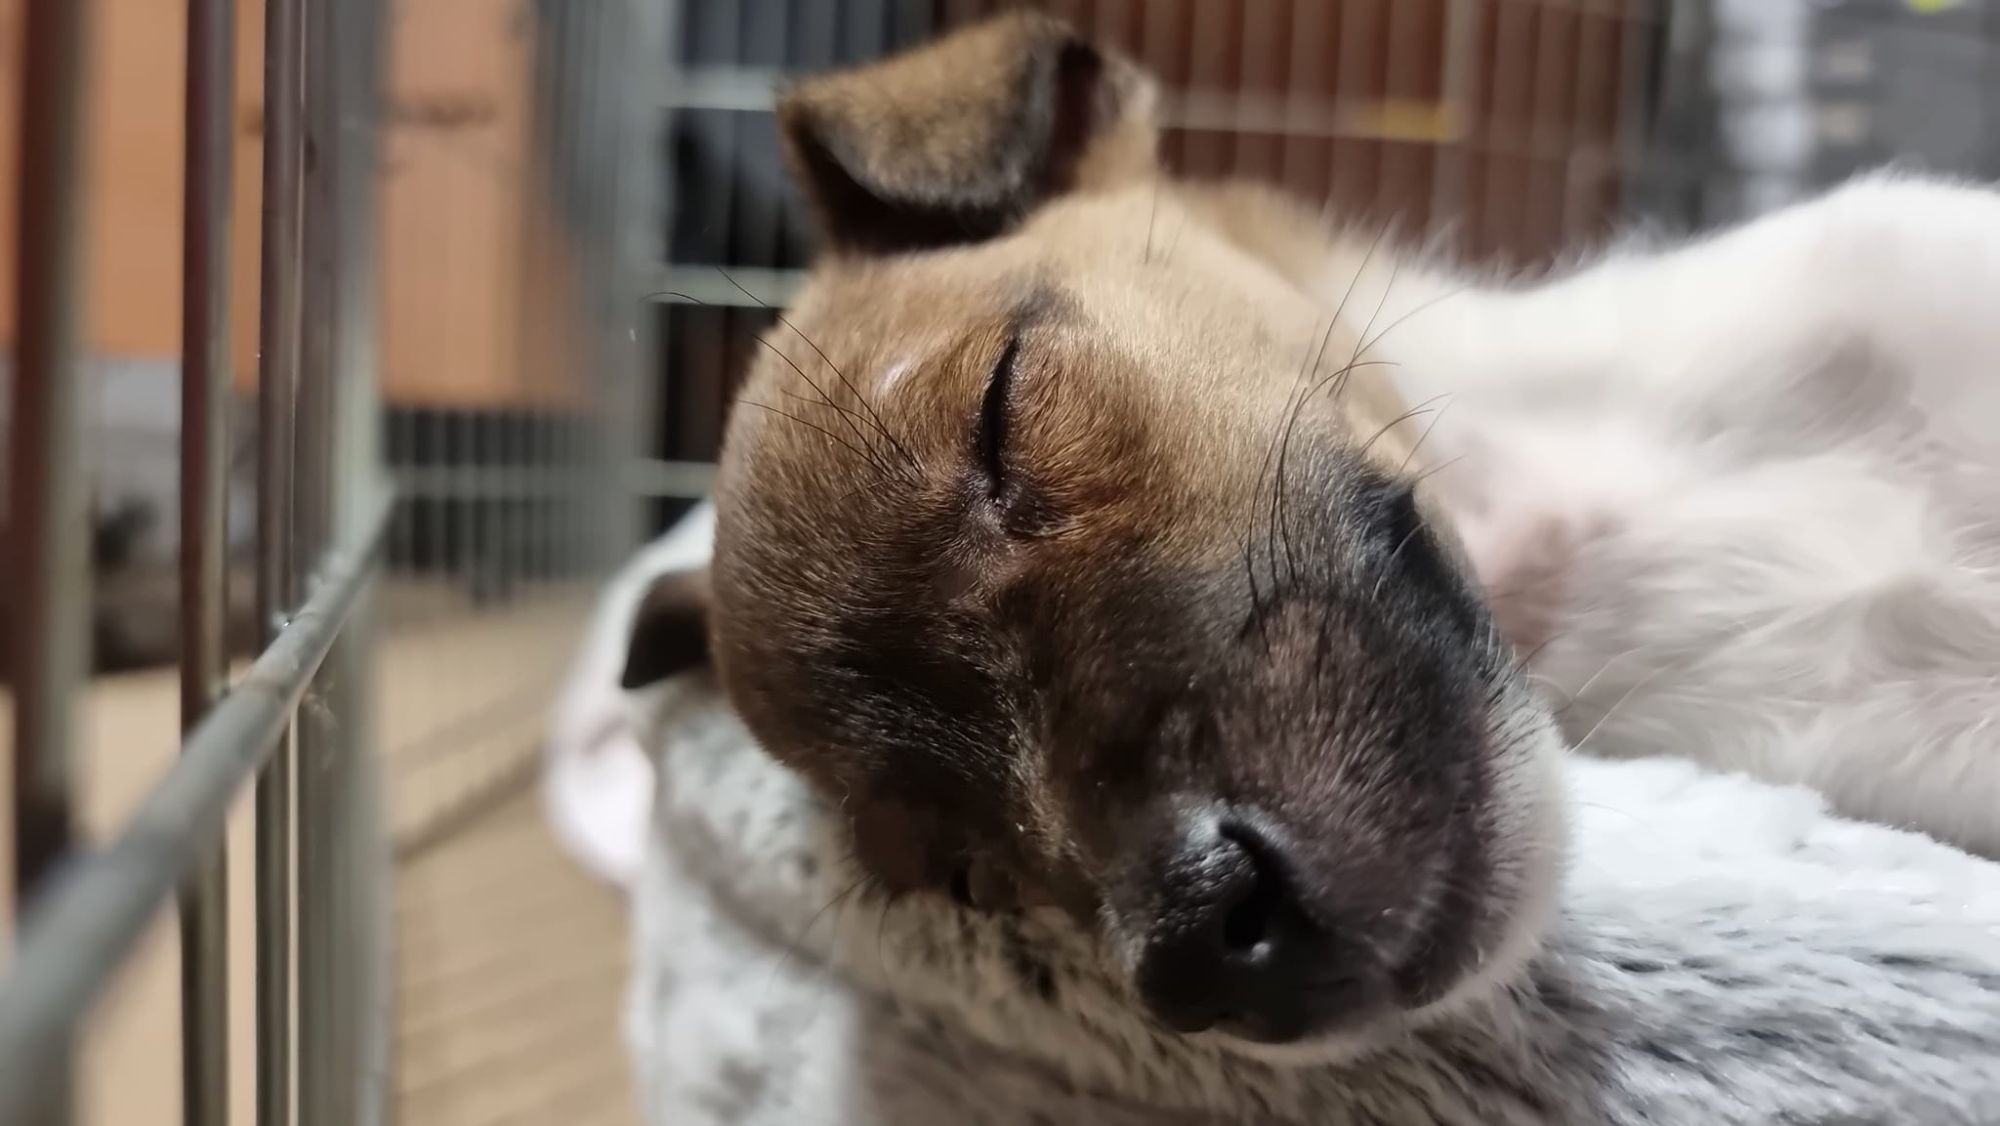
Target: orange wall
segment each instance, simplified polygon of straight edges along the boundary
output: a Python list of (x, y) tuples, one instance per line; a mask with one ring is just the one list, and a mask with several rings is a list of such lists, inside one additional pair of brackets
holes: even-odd
[[(391, 0), (388, 119), (383, 132), (381, 321), (385, 396), (403, 404), (472, 407), (550, 400), (552, 392), (523, 373), (521, 289), (532, 24), (519, 0)], [(98, 354), (170, 360), (179, 354), (181, 186), (185, 0), (92, 0), (98, 7), (92, 65), (87, 184), (88, 340)], [(235, 362), (240, 386), (255, 385), (260, 160), (262, 5), (256, 0), (239, 0), (238, 101), (233, 278)], [(13, 269), (22, 0), (0, 0), (0, 309), (0, 337), (13, 334)]]
[(532, 61), (531, 18), (524, 0), (405, 0), (397, 6), (388, 77), (392, 119), (384, 137), (382, 324), (385, 392), (392, 400), (451, 406), (536, 401), (540, 388), (522, 363), (524, 231), (528, 192), (529, 70)]

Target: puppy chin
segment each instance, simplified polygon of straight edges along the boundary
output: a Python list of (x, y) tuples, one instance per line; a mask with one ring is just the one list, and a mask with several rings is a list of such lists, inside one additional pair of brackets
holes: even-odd
[(1567, 749), (1553, 722), (1538, 705), (1521, 704), (1511, 720), (1532, 723), (1532, 731), (1520, 737), (1510, 770), (1501, 778), (1497, 793), (1507, 814), (1498, 829), (1505, 843), (1493, 894), (1495, 922), (1467, 972), (1438, 998), (1404, 1014), (1407, 1027), (1420, 1027), (1451, 1016), (1488, 999), (1522, 978), (1555, 922), (1569, 850), (1566, 782), (1560, 765)]

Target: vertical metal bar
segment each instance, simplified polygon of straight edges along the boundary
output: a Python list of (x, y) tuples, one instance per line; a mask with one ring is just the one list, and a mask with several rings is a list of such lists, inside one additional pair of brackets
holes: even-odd
[[(1376, 116), (1368, 112), (1382, 95), (1383, 70), (1380, 58), (1383, 0), (1340, 0), (1338, 17), (1336, 79), (1333, 109), (1336, 122), (1364, 121)], [(1373, 137), (1349, 141), (1339, 131), (1331, 147), (1330, 191), (1335, 212), (1351, 216), (1364, 215), (1372, 224), (1378, 218), (1365, 210), (1379, 194), (1363, 185), (1378, 172), (1382, 145)]]
[[(332, 84), (324, 154), (330, 194), (329, 241), (317, 264), (325, 265), (325, 312), (331, 329), (322, 390), (327, 409), (318, 431), (324, 535), (337, 545), (351, 545), (378, 509), (381, 498), (375, 311), (379, 105), (383, 40), (379, 0), (331, 0), (323, 65)], [(327, 964), (331, 996), (322, 1017), (329, 1023), (326, 1121), (343, 1126), (371, 1126), (381, 1117), (388, 1061), (385, 1017), (390, 1008), (382, 900), (389, 877), (386, 848), (380, 838), (370, 689), (371, 595), (364, 589), (350, 621), (332, 650), (319, 690), (325, 705), (305, 729), (310, 736), (308, 759), (325, 771), (324, 875), (328, 880), (325, 921), (335, 940)]]
[(1526, 122), (1532, 101), (1527, 71), (1538, 10), (1534, 5), (1513, 0), (1500, 0), (1496, 5), (1487, 123), (1489, 143), (1481, 218), (1482, 248), (1511, 270), (1518, 268), (1522, 243), (1522, 218), (1524, 214), (1528, 151)]
[[(610, 378), (600, 382), (592, 405), (597, 415), (578, 434), (589, 446), (581, 453), (604, 495), (614, 497), (613, 503), (600, 507), (586, 578), (601, 575), (637, 544), (640, 531), (628, 514), (634, 506), (625, 491), (625, 468), (649, 446), (652, 429), (635, 408), (650, 416), (655, 400), (644, 388), (650, 383), (651, 343), (644, 292), (650, 263), (633, 248), (648, 244), (642, 234), (659, 197), (658, 171), (652, 139), (659, 135), (660, 114), (619, 98), (621, 129), (620, 160), (610, 236), (618, 282), (616, 326), (618, 357)], [(626, 36), (621, 46), (621, 64), (627, 72), (647, 74), (665, 57), (659, 5), (628, 4)], [(890, 43), (893, 10), (884, 9), (879, 43), (886, 49)], [(774, 268), (781, 266), (782, 243), (774, 236), (767, 250), (767, 262)], [(767, 217), (775, 230), (783, 225), (783, 208), (774, 206)], [(632, 412), (635, 418), (621, 423), (612, 411)]]
[[(658, 456), (672, 428), (663, 426), (662, 405), (668, 398), (659, 376), (669, 352), (668, 316), (637, 296), (647, 287), (646, 281), (670, 256), (660, 234), (673, 228), (677, 175), (668, 158), (658, 157), (673, 129), (672, 110), (648, 112), (633, 101), (634, 112), (645, 115), (633, 124), (639, 146), (628, 166), (631, 215), (620, 242), (634, 300), (633, 364), (622, 392), (612, 399), (613, 408), (626, 410), (624, 426), (613, 426), (621, 442), (605, 443), (610, 481), (623, 502), (608, 524), (608, 547), (621, 553), (634, 547), (653, 532), (654, 505), (648, 497), (625, 494), (632, 458)], [(681, 3), (669, 0), (662, 4), (634, 6), (645, 32), (639, 38), (640, 66), (678, 71), (681, 64)], [(898, 34), (914, 34), (928, 26), (930, 13), (905, 0)], [(783, 262), (788, 249), (782, 240), (775, 260)]]
[(73, 833), (69, 761), (74, 735), (73, 694), (89, 660), (83, 647), (89, 514), (83, 480), (80, 355), (82, 91), (88, 3), (35, 0), (28, 7), (21, 142), (17, 314), (19, 345), (12, 415), (10, 517), (12, 588), (19, 618), (8, 636), (8, 682), (14, 690), (15, 890), (22, 901), (68, 850)]
[(1289, 189), (1317, 196), (1323, 214), (1330, 200), (1330, 190), (1320, 191), (1321, 184), (1331, 182), (1319, 174), (1324, 170), (1330, 178), (1330, 144), (1304, 138), (1298, 130), (1306, 122), (1333, 114), (1332, 97), (1320, 98), (1320, 92), (1331, 88), (1323, 76), (1331, 68), (1327, 50), (1335, 26), (1328, 0), (1294, 0), (1289, 27), (1291, 50), (1283, 98), (1284, 119), (1293, 127), (1284, 135), (1280, 177)]
[[(934, 19), (933, 5), (927, 0), (898, 0), (891, 36), (891, 50), (897, 50), (909, 47), (932, 34)], [(1120, 43), (1122, 47), (1130, 48), (1130, 44)]]
[(1477, 59), (1476, 50), (1481, 0), (1447, 0), (1444, 30), (1441, 100), (1455, 128), (1452, 137), (1439, 143), (1430, 210), (1432, 227), (1449, 231), (1448, 244), (1454, 252), (1463, 253), (1468, 245), (1468, 219), (1469, 181), (1474, 163), (1469, 151), (1476, 124)]
[(1559, 221), (1559, 236), (1564, 246), (1573, 246), (1583, 231), (1590, 193), (1585, 177), (1593, 174), (1599, 140), (1589, 126), (1594, 112), (1590, 99), (1603, 93), (1602, 72), (1608, 68), (1608, 60), (1593, 48), (1597, 41), (1593, 31), (1600, 19), (1599, 3), (1581, 4), (1575, 15), (1576, 23), (1571, 62), (1574, 91), (1564, 127), (1565, 147), (1561, 169), (1563, 206)]
[(1199, 102), (1226, 108), (1228, 125), (1219, 129), (1214, 121), (1186, 131), (1185, 172), (1209, 178), (1223, 178), (1235, 170), (1229, 165), (1234, 153), (1231, 135), (1240, 122), (1242, 86), (1230, 82), (1229, 22), (1234, 11), (1211, 0), (1191, 0), (1189, 7), (1185, 89)]
[[(519, 583), (537, 583), (548, 578), (534, 567), (551, 512), (566, 511), (567, 499), (544, 495), (532, 470), (537, 428), (543, 413), (560, 405), (560, 397), (541, 394), (542, 387), (559, 379), (562, 367), (549, 361), (561, 352), (548, 346), (550, 337), (546, 324), (529, 324), (524, 317), (523, 328), (538, 345), (521, 351), (528, 364), (520, 384), (523, 401), (502, 421), (502, 441), (496, 460), (501, 474), (510, 479), (504, 504), (502, 567)], [(551, 114), (557, 111), (551, 86), (544, 73), (546, 40), (537, 40), (522, 63), (533, 104), (527, 178), (517, 188), (523, 194), (531, 241), (528, 249), (536, 263), (555, 259), (553, 244), (569, 223), (569, 194), (573, 189), (573, 170), (552, 164), (535, 145)]]
[[(13, 695), (14, 895), (17, 924), (27, 898), (70, 850), (74, 825), (70, 755), (75, 744), (75, 693), (88, 665), (89, 521), (81, 427), (82, 217), (87, 181), (83, 172), (87, 50), (94, 7), (92, 0), (28, 0), (23, 47), (16, 288), (17, 361), (11, 415), (8, 573), (15, 611), (6, 639), (6, 672)], [(72, 1113), (68, 1045), (55, 1049), (36, 1100), (36, 1123), (66, 1123)]]
[(483, 403), (469, 418), (468, 472), (465, 482), (471, 495), (469, 516), (473, 542), (473, 557), (469, 577), (475, 598), (505, 602), (511, 582), (505, 548), (505, 515), (514, 501), (500, 472), (502, 460), (497, 454), (510, 417), (528, 388), (517, 378), (507, 395)]
[(1618, 71), (1618, 104), (1615, 111), (1616, 135), (1612, 150), (1618, 163), (1618, 207), (1623, 208), (1640, 195), (1638, 182), (1648, 168), (1647, 151), (1648, 92), (1651, 78), (1648, 63), (1654, 35), (1661, 34), (1669, 6), (1649, 0), (1623, 0), (1615, 5), (1616, 17), (1620, 25)]
[[(626, 272), (619, 268), (618, 225), (621, 177), (617, 162), (628, 148), (623, 133), (617, 75), (631, 72), (629, 29), (624, 25), (632, 4), (597, 8), (585, 58), (579, 72), (588, 84), (587, 125), (598, 139), (593, 147), (607, 165), (592, 173), (590, 248), (591, 275), (589, 320), (594, 361), (589, 378), (562, 400), (562, 408), (555, 417), (558, 471), (566, 489), (557, 511), (574, 519), (585, 511), (589, 494), (580, 491), (582, 459), (573, 441), (588, 409), (604, 401), (611, 383), (625, 373), (626, 327), (622, 306), (628, 297)], [(757, 226), (776, 227), (776, 213), (759, 208), (746, 220), (744, 209), (739, 209), (739, 232), (732, 242), (733, 260), (740, 263)], [(747, 120), (739, 124), (738, 162), (748, 164), (758, 152)], [(566, 577), (574, 573), (579, 560), (557, 551), (557, 570)], [(560, 531), (557, 545), (574, 545), (582, 529), (573, 523)], [(744, 59), (747, 34), (739, 29), (737, 59)]]
[[(530, 437), (530, 454), (521, 468), (551, 491), (531, 501), (532, 570), (544, 580), (557, 574), (563, 533), (559, 528), (572, 503), (560, 441), (562, 421), (582, 396), (582, 387), (603, 376), (605, 358), (601, 301), (608, 281), (601, 252), (601, 197), (608, 171), (603, 165), (614, 158), (600, 110), (601, 72), (591, 63), (603, 34), (603, 5), (577, 10), (576, 23), (557, 71), (571, 114), (568, 132), (574, 141), (557, 155), (562, 164), (550, 171), (574, 185), (560, 219), (576, 283), (564, 312), (567, 325), (582, 334), (580, 342), (585, 362), (569, 375), (570, 386), (550, 389), (524, 421)], [(711, 5), (734, 32), (736, 51), (722, 64), (742, 65), (746, 13), (743, 4)], [(725, 232), (724, 255), (729, 255), (731, 240)]]
[[(548, 158), (550, 124), (559, 109), (551, 76), (555, 31), (552, 25), (561, 15), (550, 11), (536, 21), (536, 32), (524, 61), (530, 92), (529, 140), (526, 179), (520, 186), (524, 201), (523, 269), (519, 291), (523, 314), (518, 325), (523, 387), (532, 387), (555, 368), (550, 359), (559, 353), (553, 343), (548, 304), (531, 299), (535, 279), (547, 276), (555, 259), (556, 232), (562, 229), (568, 185), (563, 169)], [(523, 573), (529, 570), (541, 499), (528, 499), (508, 523), (512, 549), (508, 554), (513, 566)], [(534, 450), (533, 413), (524, 412), (517, 425), (507, 427), (503, 458), (510, 470), (525, 471)]]
[[(571, 11), (552, 77), (561, 90), (556, 98), (565, 123), (549, 174), (567, 185), (556, 221), (574, 283), (560, 314), (565, 339), (572, 341), (585, 361), (567, 375), (570, 380), (583, 383), (599, 373), (602, 360), (596, 301), (605, 281), (597, 254), (599, 217), (594, 210), (603, 170), (598, 163), (608, 157), (602, 123), (590, 115), (596, 104), (597, 73), (584, 65), (597, 40), (602, 6)], [(521, 468), (538, 483), (552, 485), (557, 479), (556, 429), (562, 415), (574, 402), (575, 383), (538, 398), (536, 409), (523, 420), (528, 444)], [(553, 573), (558, 536), (555, 526), (569, 498), (552, 494), (535, 497), (529, 523), (531, 571), (544, 580)], [(710, 3), (707, 20), (734, 41), (740, 41), (746, 16), (741, 3)], [(718, 65), (738, 65), (741, 52), (715, 60)], [(721, 232), (724, 257), (728, 252), (728, 231)]]
[(1524, 210), (1525, 227), (1530, 241), (1530, 260), (1541, 268), (1563, 249), (1562, 222), (1567, 208), (1568, 178), (1564, 175), (1567, 154), (1573, 150), (1574, 136), (1569, 127), (1577, 77), (1574, 40), (1578, 33), (1578, 13), (1569, 6), (1543, 8), (1533, 47), (1533, 74), (1529, 89), (1530, 121), (1527, 130), (1529, 156), (1528, 197)]
[[(292, 482), (293, 558), (304, 574), (317, 570), (327, 542), (329, 463), (325, 434), (332, 408), (329, 393), (334, 356), (332, 257), (338, 233), (333, 220), (336, 198), (333, 153), (340, 129), (333, 68), (332, 15), (342, 0), (303, 0), (303, 141), (300, 310), (301, 348), (296, 407), (296, 461)], [(335, 954), (344, 937), (334, 931), (331, 804), (323, 674), (307, 692), (299, 718), (295, 784), (297, 811), (298, 1106), (304, 1126), (349, 1126), (339, 1118), (340, 1076), (334, 1059), (337, 1032), (332, 1021), (338, 985), (334, 978)]]
[[(184, 733), (197, 725), (226, 687), (224, 636), (228, 438), (230, 225), (233, 193), (234, 0), (189, 0), (187, 21), (183, 233), (180, 512), (180, 717)], [(226, 847), (220, 839), (183, 880), (180, 898), (181, 1029), (183, 1121), (189, 1126), (222, 1126), (228, 1115), (228, 964)]]
[[(301, 596), (292, 549), (291, 505), (300, 350), (300, 290), (303, 81), (303, 0), (267, 0), (265, 14), (263, 169), (258, 430), (257, 603), (261, 641), (273, 640)], [(296, 741), (288, 730), (260, 776), (256, 795), (257, 1119), (259, 1126), (287, 1126), (293, 1119), (292, 1088), (293, 1003), (292, 990), (293, 894), (292, 794)]]
[(1257, 110), (1265, 119), (1249, 128), (1244, 127), (1245, 116), (1239, 113), (1228, 171), (1233, 176), (1249, 172), (1264, 180), (1279, 175), (1283, 166), (1280, 152), (1292, 126), (1288, 113), (1290, 104), (1279, 96), (1289, 82), (1287, 67), (1289, 52), (1281, 50), (1280, 17), (1286, 14), (1282, 3), (1273, 2), (1228, 12), (1224, 17), (1235, 16), (1240, 25), (1239, 53), (1235, 77), (1236, 96), (1240, 102), (1247, 91), (1256, 91)]
[[(602, 121), (596, 118), (598, 74), (586, 64), (599, 38), (602, 6), (572, 11), (551, 76), (560, 89), (554, 96), (565, 124), (548, 173), (567, 185), (556, 221), (574, 283), (560, 314), (565, 339), (576, 345), (585, 362), (568, 374), (571, 386), (550, 389), (524, 421), (528, 448), (521, 468), (537, 482), (553, 487), (560, 478), (558, 430), (562, 416), (575, 404), (579, 386), (601, 374), (603, 339), (597, 301), (606, 281), (598, 252), (601, 217), (596, 210), (605, 170), (599, 164), (611, 157)], [(560, 534), (556, 527), (571, 497), (551, 491), (532, 501), (530, 569), (543, 580), (554, 574)], [(745, 5), (710, 3), (707, 21), (738, 49), (714, 61), (719, 65), (739, 65)], [(729, 231), (720, 232), (722, 257), (729, 254)]]
[[(354, 664), (344, 630), (319, 681), (323, 710), (312, 728), (315, 753), (325, 773), (323, 831), (328, 932), (336, 938), (328, 953), (329, 993), (320, 1017), (329, 1025), (329, 1115), (342, 1126), (356, 1125), (356, 1007), (359, 984), (353, 967), (361, 934), (354, 924), (354, 903), (352, 758), (357, 746), (346, 734), (346, 694)], [(352, 24), (364, 0), (333, 0), (327, 18), (324, 64), (329, 76), (331, 115), (323, 156), (331, 183), (331, 206), (327, 214), (331, 235), (325, 258), (328, 293), (324, 311), (331, 331), (324, 387), (325, 414), (317, 424), (325, 504), (322, 552), (342, 543), (342, 395), (349, 378), (354, 309), (348, 290), (352, 240), (362, 235), (351, 223), (354, 140), (368, 126), (354, 111), (355, 42)]]
[[(439, 587), (447, 587), (451, 580), (453, 529), (447, 515), (448, 509), (434, 487), (425, 492), (414, 491), (399, 502), (408, 506), (423, 502), (422, 523), (426, 572)], [(420, 404), (414, 407), (418, 437), (413, 448), (413, 463), (423, 468), (422, 479), (437, 481), (441, 468), (449, 466), (447, 455), (451, 445), (451, 431), (444, 411), (431, 404)]]
[[(1414, 7), (1425, 0), (1401, 0), (1388, 4), (1383, 19), (1386, 25), (1380, 34), (1384, 61), (1379, 95), (1384, 106), (1398, 105), (1416, 101), (1421, 96), (1415, 74), (1419, 64), (1414, 52), (1422, 49), (1413, 33), (1419, 26)], [(1378, 146), (1373, 188), (1369, 195), (1370, 209), (1400, 234), (1409, 235), (1409, 198), (1404, 192), (1415, 177), (1413, 147), (1408, 139), (1388, 136)]]
[[(450, 514), (454, 547), (452, 560), (453, 578), (461, 595), (469, 595), (476, 590), (478, 553), (476, 518), (478, 503), (473, 448), (476, 435), (478, 402), (462, 402), (445, 406), (442, 412), (447, 433), (442, 456), (450, 471), (449, 488), (443, 492), (442, 510)], [(454, 260), (458, 249), (449, 220), (438, 223), (439, 259), (448, 262)], [(449, 323), (448, 339), (463, 338), (464, 329), (458, 318), (459, 303), (450, 300), (446, 306), (450, 311), (439, 319)], [(447, 296), (433, 289), (429, 299), (444, 302)], [(441, 278), (451, 277), (450, 267), (438, 271)]]
[(849, 0), (846, 4), (841, 43), (835, 54), (836, 63), (848, 64), (877, 57), (886, 49), (883, 37), (888, 21), (887, 0)]
[[(1138, 29), (1132, 43), (1133, 53), (1162, 86), (1163, 107), (1171, 107), (1177, 98), (1185, 105), (1186, 93), (1184, 85), (1176, 87), (1174, 76), (1168, 72), (1172, 50), (1172, 32), (1160, 15), (1164, 8), (1160, 2), (1139, 2)], [(1163, 165), (1171, 167), (1179, 151), (1178, 130), (1166, 127), (1166, 121), (1171, 121), (1171, 113), (1162, 114), (1162, 127), (1158, 140), (1158, 157)]]

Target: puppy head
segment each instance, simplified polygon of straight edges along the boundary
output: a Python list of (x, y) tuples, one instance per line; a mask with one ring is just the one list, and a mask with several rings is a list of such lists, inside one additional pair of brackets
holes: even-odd
[[(1299, 247), (1253, 234), (1273, 222), (1309, 243), (1323, 236), (1273, 197), (1205, 194), (1163, 182), (1153, 161), (1152, 86), (1128, 64), (1047, 18), (1017, 14), (875, 66), (810, 81), (787, 95), (779, 115), (795, 170), (822, 221), (830, 251), (765, 345), (730, 424), (716, 490), (718, 530), (709, 579), (665, 583), (641, 615), (628, 682), (642, 683), (712, 655), (726, 691), (768, 751), (815, 782), (852, 819), (857, 856), (889, 888), (951, 894), (976, 910), (1061, 907), (1102, 938), (1107, 957), (1162, 1025), (1262, 1043), (1309, 1041), (1437, 1005), (1531, 944), (1557, 861), (1545, 765), (1550, 736), (1409, 472), (1391, 398), (1356, 354), (1356, 337), (1282, 268)], [(1221, 201), (1254, 201), (1254, 220)]]

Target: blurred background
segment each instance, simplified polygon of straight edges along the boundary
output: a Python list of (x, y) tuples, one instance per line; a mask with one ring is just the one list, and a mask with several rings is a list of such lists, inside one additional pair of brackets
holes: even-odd
[[(9, 375), (9, 581), (0, 596), (17, 695), (74, 707), (68, 729), (34, 725), (8, 744), (23, 921), (96, 877), (24, 860), (21, 826), (51, 801), (75, 812), (58, 859), (116, 845), (174, 765), (184, 718), (205, 715), (201, 665), (229, 657), (238, 671), (366, 546), (335, 654), (286, 706), (283, 730), (245, 754), (295, 770), (224, 790), (229, 858), (182, 898), (208, 931), (159, 912), (91, 993), (74, 1061), (72, 1121), (630, 1123), (619, 1015), (624, 906), (557, 853), (532, 796), (543, 720), (602, 575), (704, 493), (737, 374), (812, 255), (812, 234), (782, 171), (770, 108), (787, 76), (874, 57), (1013, 4), (940, 0), (0, 0), (0, 334), (13, 352), (38, 315), (35, 175), (52, 149), (24, 121), (54, 88), (31, 72), (35, 9), (90, 8), (74, 69), (77, 153), (56, 197), (75, 203), (74, 361)], [(1165, 160), (1183, 176), (1258, 176), (1475, 265), (1532, 276), (1634, 227), (1687, 232), (1757, 213), (1885, 160), (2000, 177), (2000, 4), (1990, 0), (1049, 0), (1042, 4), (1135, 56), (1165, 84)], [(90, 521), (70, 583), (25, 565), (52, 528), (25, 518), (55, 462)], [(218, 468), (192, 527), (221, 529), (219, 552), (183, 552), (184, 402), (212, 411), (197, 457)], [(49, 371), (69, 372), (76, 443), (47, 463), (21, 436), (44, 423)], [(89, 677), (63, 679), (31, 659), (59, 627), (89, 634)], [(268, 74), (304, 71), (287, 128), (264, 96)], [(192, 613), (183, 592), (188, 565), (220, 576)], [(190, 354), (217, 380), (214, 400), (187, 397)], [(279, 1105), (258, 1109), (273, 1066), (289, 1079)], [(376, 542), (365, 501), (394, 497)], [(352, 1090), (339, 1105), (312, 1105), (316, 1083)], [(187, 323), (223, 326), (192, 354)], [(38, 613), (39, 597), (61, 598), (67, 618)], [(274, 211), (269, 185), (300, 191)], [(259, 1019), (286, 1030), (275, 1052)], [(273, 942), (291, 959), (266, 975)], [(270, 33), (282, 10), (298, 37)]]

